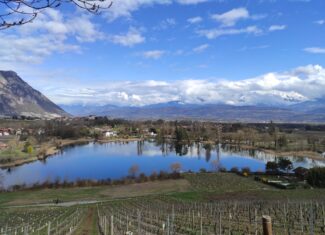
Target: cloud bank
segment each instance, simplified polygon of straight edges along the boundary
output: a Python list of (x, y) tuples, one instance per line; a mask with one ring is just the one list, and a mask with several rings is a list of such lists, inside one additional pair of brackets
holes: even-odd
[(190, 79), (174, 81), (157, 81), (153, 80), (145, 81), (125, 81), (109, 82), (92, 87), (86, 86), (75, 88), (55, 87), (42, 91), (56, 102), (62, 104), (109, 104), (139, 106), (172, 101), (181, 101), (185, 103), (217, 103), (237, 105), (256, 105), (260, 104), (269, 105), (286, 105), (322, 97), (325, 97), (325, 68), (319, 65), (308, 65), (303, 67), (299, 67), (287, 72), (275, 73), (269, 73), (253, 78), (235, 81), (220, 79)]

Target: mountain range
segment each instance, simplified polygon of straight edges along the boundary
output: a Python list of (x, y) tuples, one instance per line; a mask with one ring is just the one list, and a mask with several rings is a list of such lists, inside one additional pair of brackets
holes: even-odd
[(256, 106), (238, 106), (222, 104), (188, 104), (177, 101), (150, 105), (138, 107), (106, 105), (101, 106), (87, 105), (62, 105), (61, 107), (71, 114), (79, 116), (95, 115), (102, 116), (108, 116), (114, 118), (120, 118), (141, 120), (148, 119), (181, 119), (204, 120), (252, 122), (266, 122), (270, 121), (285, 122), (315, 122), (320, 123), (325, 122), (325, 99), (321, 99), (317, 100), (304, 102), (284, 107)]
[(118, 106), (109, 104), (105, 105), (80, 105), (76, 104), (70, 105), (56, 105), (40, 92), (34, 89), (24, 81), (13, 71), (0, 71), (0, 116), (15, 116), (15, 115), (45, 118), (51, 118), (70, 115), (79, 116), (97, 115), (98, 116), (108, 116), (112, 118), (120, 118), (137, 120), (152, 119), (167, 119), (171, 120), (178, 119), (205, 120), (237, 122), (267, 122), (271, 121), (280, 122), (306, 122), (325, 123), (325, 97), (313, 100), (302, 102), (292, 102), (295, 104), (283, 106), (270, 106), (266, 104), (239, 106), (223, 104), (196, 104), (184, 103), (180, 101), (174, 101), (166, 103), (154, 104), (143, 106)]
[(69, 114), (38, 91), (34, 89), (19, 77), (16, 72), (10, 71), (0, 71), (0, 116), (23, 116), (43, 118), (52, 118), (62, 116), (68, 116)]

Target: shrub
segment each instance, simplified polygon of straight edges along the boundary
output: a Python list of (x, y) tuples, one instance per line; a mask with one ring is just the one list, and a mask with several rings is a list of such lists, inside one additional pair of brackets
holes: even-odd
[(284, 158), (279, 158), (278, 165), (279, 168), (284, 171), (287, 171), (287, 174), (289, 170), (292, 170), (293, 166), (292, 162), (288, 159)]
[(176, 162), (176, 163), (171, 164), (171, 166), (170, 167), (172, 172), (175, 173), (180, 172), (181, 168), (181, 164)]
[(242, 172), (243, 176), (248, 176), (251, 172), (250, 168), (248, 167), (244, 167), (243, 169), (242, 167)]
[(136, 165), (132, 165), (129, 169), (128, 172), (131, 177), (135, 178), (136, 175), (139, 171), (139, 166), (135, 164)]
[(147, 176), (143, 173), (142, 172), (139, 176), (138, 181), (141, 182), (147, 182), (148, 180)]
[(270, 171), (272, 172), (277, 171), (277, 170), (279, 167), (278, 163), (274, 161), (268, 161), (266, 165), (266, 171)]
[(325, 167), (317, 167), (310, 169), (307, 176), (307, 181), (310, 185), (314, 187), (325, 188)]
[(150, 180), (153, 181), (157, 180), (158, 176), (157, 172), (154, 171), (150, 176)]
[(160, 171), (158, 177), (159, 181), (160, 180), (168, 179), (168, 173), (164, 171)]
[(238, 167), (232, 167), (230, 171), (233, 173), (238, 173), (239, 171)]
[(219, 171), (222, 172), (227, 172), (227, 169), (224, 167), (220, 167)]

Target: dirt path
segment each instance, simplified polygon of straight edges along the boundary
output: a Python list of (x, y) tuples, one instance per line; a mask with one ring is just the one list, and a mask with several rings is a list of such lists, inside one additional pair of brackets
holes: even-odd
[(92, 207), (88, 209), (87, 214), (85, 218), (82, 222), (80, 226), (73, 234), (74, 235), (100, 235), (100, 234), (97, 227), (97, 220), (96, 211), (94, 207)]

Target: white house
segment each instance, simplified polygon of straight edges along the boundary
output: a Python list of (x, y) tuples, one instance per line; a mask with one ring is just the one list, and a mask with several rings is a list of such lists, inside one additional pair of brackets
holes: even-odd
[(9, 136), (10, 134), (10, 129), (6, 129), (2, 128), (0, 130), (1, 136)]
[(42, 135), (45, 134), (45, 130), (43, 129), (38, 129), (37, 133), (38, 135)]
[(117, 136), (117, 132), (115, 131), (105, 131), (104, 134), (105, 137), (116, 137)]
[(158, 135), (156, 133), (152, 132), (151, 132), (148, 134), (152, 137), (156, 137)]

